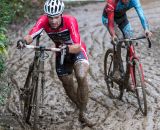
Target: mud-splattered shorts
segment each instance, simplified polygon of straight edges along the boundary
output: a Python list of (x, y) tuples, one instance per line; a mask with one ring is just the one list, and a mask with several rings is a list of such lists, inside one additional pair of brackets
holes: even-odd
[(60, 63), (60, 57), (56, 57), (56, 71), (58, 76), (63, 76), (67, 75), (72, 74), (73, 68), (74, 65), (81, 61), (82, 62), (87, 62), (85, 63), (89, 64), (88, 59), (84, 54), (81, 50), (81, 52), (77, 54), (70, 54), (66, 56), (64, 60), (64, 64), (62, 66)]

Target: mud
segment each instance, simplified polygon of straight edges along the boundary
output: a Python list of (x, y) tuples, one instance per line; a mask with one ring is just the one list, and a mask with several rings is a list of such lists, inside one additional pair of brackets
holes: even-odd
[[(86, 113), (89, 119), (94, 120), (92, 121), (98, 123), (92, 128), (85, 127), (83, 130), (160, 130), (160, 111), (159, 113), (160, 105), (159, 101), (160, 99), (160, 51), (160, 39), (159, 41), (160, 33), (159, 29), (160, 17), (160, 1), (156, 0), (152, 1), (148, 0), (143, 6), (145, 14), (149, 22), (153, 35), (152, 39), (153, 45), (151, 49), (149, 49), (145, 40), (141, 40), (142, 44), (136, 48), (141, 57), (141, 61), (143, 65), (147, 90), (148, 114), (145, 118), (139, 111), (136, 98), (131, 94), (125, 93), (122, 101), (109, 98), (103, 74), (103, 61), (106, 50), (110, 47), (112, 47), (110, 43), (110, 37), (106, 29), (102, 24), (101, 20), (101, 16), (104, 5), (104, 3), (88, 4), (82, 7), (71, 8), (68, 12), (78, 19), (81, 36), (87, 46), (90, 65), (90, 69), (88, 77), (89, 79), (89, 92), (90, 96)], [(75, 106), (66, 95), (62, 86), (56, 75), (55, 69), (54, 54), (50, 54), (50, 58), (46, 59), (45, 68), (46, 72), (45, 97), (44, 119), (42, 125), (42, 130), (82, 130), (81, 124), (78, 121), (78, 111)], [(29, 50), (24, 50), (23, 54), (22, 61), (19, 60), (20, 55), (18, 50), (16, 50), (16, 41), (22, 37), (15, 32), (10, 34), (10, 38), (12, 43), (9, 49), (9, 53), (8, 68), (12, 70), (13, 74), (11, 80), (14, 85), (7, 108), (13, 113), (15, 113), (13, 123), (9, 123), (12, 118), (4, 120), (1, 115), (1, 122), (7, 122), (9, 129), (21, 130), (25, 129), (30, 129), (21, 119), (22, 114), (21, 113), (17, 88), (23, 86), (30, 62), (32, 61), (34, 52)], [(134, 29), (135, 36), (142, 35), (143, 31), (139, 20), (135, 11), (133, 10), (128, 12), (130, 22)], [(41, 40), (41, 43), (45, 43), (48, 47), (53, 46), (51, 40), (44, 34)], [(26, 34), (29, 29), (33, 24), (22, 26), (23, 34)]]

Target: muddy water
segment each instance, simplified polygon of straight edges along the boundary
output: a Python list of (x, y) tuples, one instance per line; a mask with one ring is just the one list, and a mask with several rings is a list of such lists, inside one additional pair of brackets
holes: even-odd
[[(90, 97), (86, 113), (89, 118), (98, 124), (92, 129), (86, 127), (82, 130), (160, 130), (160, 111), (159, 113), (160, 105), (159, 101), (160, 99), (160, 58), (159, 60), (160, 51), (159, 47), (160, 40), (155, 39), (160, 36), (160, 32), (156, 31), (158, 29), (160, 21), (160, 0), (155, 0), (149, 1), (144, 0), (143, 8), (150, 25), (150, 27), (154, 34), (153, 39), (153, 45), (152, 49), (148, 49), (147, 46), (142, 44), (141, 47), (137, 48), (139, 53), (141, 49), (141, 61), (144, 68), (147, 89), (148, 114), (145, 118), (138, 110), (138, 106), (136, 98), (132, 94), (124, 93), (123, 101), (110, 99), (108, 93), (104, 79), (103, 72), (103, 62), (105, 51), (110, 47), (112, 47), (109, 42), (110, 41), (110, 37), (106, 29), (101, 22), (101, 16), (104, 5), (104, 3), (91, 4), (81, 7), (73, 8), (69, 10), (69, 13), (73, 15), (78, 19), (79, 23), (80, 31), (82, 39), (84, 40), (87, 46), (88, 53), (90, 65), (90, 71), (88, 76), (89, 80), (90, 88)], [(45, 68), (46, 70), (45, 106), (44, 113), (45, 117), (42, 123), (42, 130), (81, 130), (82, 128), (80, 124), (77, 119), (78, 117), (78, 112), (75, 106), (74, 106), (66, 95), (62, 86), (56, 75), (55, 71), (54, 58), (54, 54), (50, 54), (50, 58), (46, 60)], [(24, 125), (21, 119), (21, 113), (18, 101), (18, 93), (15, 88), (23, 86), (28, 68), (31, 61), (33, 57), (33, 51), (25, 50), (23, 53), (23, 60), (19, 62), (19, 51), (16, 50), (16, 41), (21, 37), (17, 35), (10, 35), (13, 43), (10, 48), (10, 55), (8, 64), (8, 68), (12, 68), (13, 72), (12, 81), (15, 87), (10, 99), (9, 107), (13, 112), (18, 113), (18, 120), (17, 117), (14, 124), (10, 124), (13, 128), (23, 130), (24, 128), (19, 126), (19, 128), (15, 127), (17, 124), (16, 120), (20, 123)], [(139, 35), (143, 33), (140, 22), (134, 10), (131, 10), (129, 14), (129, 19), (134, 29), (135, 35)], [(44, 34), (42, 42), (46, 43), (47, 46), (52, 46), (52, 44)], [(32, 25), (26, 25), (23, 29), (27, 32)], [(146, 44), (146, 40), (141, 42)], [(25, 128), (29, 130), (29, 127)]]

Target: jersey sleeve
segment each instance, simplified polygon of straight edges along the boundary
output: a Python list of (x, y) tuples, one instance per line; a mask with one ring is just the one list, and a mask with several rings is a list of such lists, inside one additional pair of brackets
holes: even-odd
[(142, 25), (144, 29), (149, 29), (149, 26), (146, 18), (145, 17), (142, 7), (139, 0), (134, 0), (133, 3), (135, 9), (140, 19)]
[(111, 36), (115, 35), (114, 26), (114, 15), (115, 5), (113, 4), (115, 4), (113, 0), (107, 0), (107, 4), (105, 10), (106, 14), (107, 12), (108, 22), (108, 28), (111, 35)]
[(77, 20), (73, 17), (71, 17), (68, 22), (68, 26), (71, 38), (74, 44), (81, 44), (80, 34), (79, 31), (78, 24)]
[(46, 22), (46, 17), (45, 16), (41, 16), (31, 30), (30, 29), (29, 36), (30, 34), (33, 39), (34, 39), (40, 34), (41, 34), (44, 29), (44, 26)]

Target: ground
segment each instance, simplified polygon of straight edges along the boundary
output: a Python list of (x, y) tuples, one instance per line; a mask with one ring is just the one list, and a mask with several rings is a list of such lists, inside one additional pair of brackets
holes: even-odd
[[(160, 0), (154, 0), (149, 2), (143, 2), (143, 6), (145, 14), (149, 22), (153, 35), (152, 40), (153, 44), (151, 49), (148, 50), (147, 41), (143, 40), (141, 45), (136, 48), (138, 52), (141, 52), (141, 60), (144, 70), (146, 84), (148, 109), (148, 114), (145, 118), (138, 110), (137, 100), (131, 95), (127, 93), (124, 94), (123, 101), (118, 100), (114, 100), (109, 97), (104, 79), (103, 63), (104, 55), (107, 49), (111, 47), (109, 34), (104, 26), (102, 25), (101, 18), (102, 11), (104, 6), (104, 2), (88, 4), (81, 7), (72, 8), (66, 11), (76, 17), (79, 23), (79, 25), (81, 36), (87, 47), (90, 65), (90, 69), (88, 77), (90, 90), (90, 96), (86, 114), (92, 120), (98, 124), (92, 128), (85, 127), (83, 130), (160, 130), (160, 112), (159, 114), (160, 104), (159, 102), (160, 98), (160, 61), (159, 55), (160, 55), (159, 45), (160, 41), (159, 39), (160, 35), (159, 27), (160, 19)], [(43, 130), (82, 130), (81, 124), (78, 121), (78, 111), (66, 95), (62, 86), (55, 73), (54, 54), (50, 54), (50, 58), (47, 59), (45, 65), (46, 74), (45, 95), (45, 118), (42, 127)], [(3, 118), (1, 118), (1, 122), (8, 123), (9, 129), (22, 130), (25, 128), (29, 130), (30, 128), (22, 123), (24, 123), (21, 119), (21, 113), (19, 105), (19, 98), (17, 88), (23, 86), (30, 62), (32, 61), (34, 53), (29, 50), (23, 50), (23, 60), (19, 61), (20, 54), (16, 47), (16, 41), (22, 37), (19, 34), (25, 35), (33, 23), (30, 23), (20, 28), (22, 33), (10, 32), (10, 38), (12, 42), (9, 51), (8, 68), (12, 70), (11, 79), (13, 86), (12, 92), (6, 108), (12, 111), (12, 115), (3, 114)], [(143, 29), (135, 11), (133, 9), (128, 12), (130, 22), (134, 29), (135, 36), (143, 35)], [(52, 43), (45, 34), (41, 39), (41, 43), (45, 43), (48, 47), (53, 45)]]

